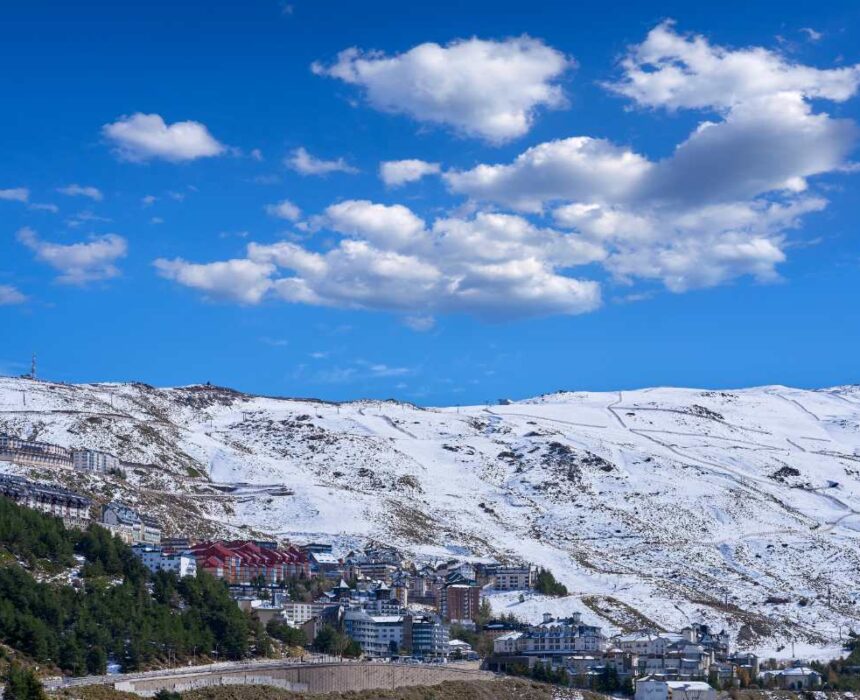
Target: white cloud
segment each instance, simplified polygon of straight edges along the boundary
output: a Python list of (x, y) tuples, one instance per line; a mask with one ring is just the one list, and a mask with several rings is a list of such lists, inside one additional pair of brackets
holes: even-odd
[[(416, 372), (414, 368), (399, 366), (392, 366), (384, 363), (372, 362), (358, 358), (352, 364), (345, 366), (336, 366), (314, 372), (312, 379), (319, 382), (330, 383), (346, 383), (407, 376)], [(324, 357), (328, 353), (318, 353)], [(315, 352), (312, 356), (319, 355)]]
[(312, 69), (316, 74), (329, 76), (363, 88), (370, 105), (382, 111), (406, 114), (419, 121), (447, 125), (461, 133), (500, 143), (529, 132), (538, 107), (558, 108), (566, 103), (558, 80), (573, 63), (565, 55), (538, 40), (524, 36), (500, 41), (473, 39), (454, 41), (445, 46), (434, 43), (421, 44), (404, 53), (393, 56), (351, 48), (341, 52), (333, 65), (313, 64)]
[(16, 188), (0, 189), (0, 200), (24, 202), (28, 201), (30, 194), (29, 189), (22, 187)]
[(349, 236), (363, 238), (380, 247), (396, 250), (406, 248), (415, 243), (418, 238), (424, 235), (424, 222), (405, 206), (399, 205), (386, 206), (365, 200), (348, 200), (328, 207), (322, 220), (316, 224), (323, 223), (333, 230)]
[(82, 186), (78, 184), (70, 184), (70, 185), (56, 189), (58, 192), (70, 196), (81, 196), (89, 198), (95, 201), (103, 201), (103, 194), (98, 188), (91, 186)]
[(58, 213), (60, 208), (56, 205), (51, 203), (34, 203), (29, 205), (29, 210), (42, 211), (46, 211), (52, 213)]
[(324, 160), (311, 155), (304, 147), (300, 147), (292, 152), (290, 156), (285, 159), (285, 164), (292, 169), (303, 175), (308, 175), (323, 176), (335, 172), (341, 172), (349, 174), (354, 174), (358, 172), (357, 168), (350, 165), (341, 157), (334, 160)]
[(295, 222), (301, 218), (301, 212), (300, 208), (290, 201), (285, 199), (275, 204), (266, 205), (265, 210), (269, 215), (275, 217)]
[(88, 241), (69, 244), (50, 243), (40, 239), (32, 229), (23, 228), (18, 231), (17, 237), (19, 241), (35, 253), (36, 259), (47, 264), (59, 272), (58, 282), (79, 285), (94, 281), (109, 279), (118, 276), (120, 272), (115, 263), (127, 254), (127, 244), (124, 238), (115, 234), (108, 234), (100, 236), (91, 236)]
[(615, 145), (606, 140), (587, 137), (574, 137), (545, 143), (528, 149), (508, 165), (480, 165), (468, 171), (448, 171), (443, 178), (452, 192), (467, 195), (476, 199), (498, 202), (526, 212), (540, 212), (546, 202), (566, 200), (577, 201), (624, 199), (644, 179), (653, 166), (647, 159), (627, 148)]
[(857, 140), (858, 128), (853, 121), (831, 118), (825, 114), (813, 114), (810, 105), (797, 93), (783, 92), (778, 94), (754, 98), (735, 106), (721, 122), (705, 122), (666, 159), (658, 164), (636, 193), (640, 199), (663, 199), (691, 203), (745, 199), (780, 190), (801, 191), (807, 187), (806, 178), (836, 170), (844, 165)]
[(173, 260), (159, 259), (153, 262), (156, 269), (161, 276), (205, 293), (207, 297), (220, 300), (234, 301), (245, 304), (257, 304), (272, 285), (270, 277), (275, 270), (274, 265), (243, 259), (237, 259), (206, 264), (194, 264), (178, 258)]
[[(507, 164), (482, 164), (465, 171), (448, 171), (443, 176), (451, 192), (470, 196), (473, 206), (488, 202), (526, 212), (542, 213), (548, 205), (556, 205), (555, 220), (605, 248), (604, 268), (619, 281), (632, 283), (639, 279), (656, 279), (673, 291), (712, 286), (746, 274), (762, 282), (775, 279), (789, 242), (784, 232), (797, 226), (802, 216), (825, 208), (824, 199), (806, 194), (815, 175), (850, 170), (849, 158), (860, 133), (855, 122), (812, 110), (812, 99), (846, 100), (855, 93), (860, 77), (860, 67), (821, 70), (791, 63), (774, 52), (756, 48), (733, 51), (712, 45), (703, 38), (678, 35), (670, 23), (657, 26), (641, 45), (632, 48), (623, 63), (624, 77), (608, 87), (647, 107), (710, 109), (717, 117), (702, 122), (668, 157), (654, 161), (627, 147), (583, 136), (539, 144)], [(482, 250), (492, 250), (503, 238), (482, 245)]]
[(817, 41), (821, 41), (821, 39), (825, 33), (817, 31), (811, 27), (801, 27), (800, 31), (806, 34), (806, 38), (810, 41), (814, 43)]
[(641, 44), (633, 47), (622, 61), (623, 79), (606, 86), (644, 106), (669, 108), (727, 109), (752, 99), (788, 92), (811, 98), (845, 101), (856, 93), (860, 76), (860, 65), (831, 69), (819, 69), (789, 62), (782, 54), (759, 47), (732, 50), (713, 45), (701, 35), (683, 35), (676, 33), (673, 22), (667, 21), (655, 27)]
[(141, 198), (141, 202), (142, 206), (147, 207), (153, 205), (157, 201), (157, 197), (153, 195), (147, 195)]
[(417, 332), (426, 332), (433, 329), (436, 323), (436, 319), (432, 316), (428, 315), (410, 315), (403, 318), (403, 323), (409, 328)]
[[(430, 317), (438, 313), (458, 312), (493, 318), (583, 313), (600, 305), (600, 288), (596, 282), (572, 278), (561, 271), (604, 258), (602, 247), (575, 234), (539, 228), (517, 216), (498, 214), (480, 214), (473, 219), (439, 219), (431, 227), (403, 205), (386, 206), (366, 201), (349, 201), (330, 206), (316, 223), (345, 235), (333, 249), (320, 253), (286, 241), (268, 245), (249, 243), (244, 261), (268, 268), (259, 268), (266, 281), (250, 302), (262, 300), (264, 293), (289, 302), (350, 308), (379, 309), (405, 314), (411, 327), (428, 326)], [(214, 293), (215, 289), (196, 280), (173, 276), (180, 283)], [(225, 280), (222, 296), (236, 296), (233, 280)], [(194, 267), (208, 270), (209, 264)]]
[(749, 275), (763, 283), (779, 278), (775, 267), (785, 260), (785, 231), (798, 226), (802, 215), (822, 210), (827, 203), (818, 197), (804, 197), (787, 204), (763, 202), (754, 202), (708, 205), (679, 211), (671, 206), (632, 211), (595, 205), (567, 205), (556, 210), (554, 214), (558, 223), (602, 242), (610, 253), (602, 264), (620, 282), (632, 283), (637, 279), (659, 280), (671, 291), (678, 292), (721, 284), (743, 275)]
[(104, 217), (97, 215), (91, 211), (85, 210), (77, 213), (68, 218), (66, 222), (67, 225), (72, 228), (78, 228), (85, 224), (96, 222), (106, 223), (111, 222), (111, 218)]
[(289, 345), (289, 341), (285, 339), (281, 338), (274, 338), (266, 336), (262, 336), (259, 340), (263, 343), (270, 346), (275, 347), (285, 347)]
[(391, 187), (398, 187), (410, 182), (414, 182), (430, 174), (438, 174), (441, 168), (439, 164), (416, 159), (407, 159), (395, 161), (385, 161), (380, 164), (379, 175), (385, 184)]
[(220, 155), (226, 151), (226, 147), (215, 139), (203, 124), (193, 121), (176, 122), (168, 125), (160, 115), (136, 113), (103, 126), (101, 133), (115, 145), (118, 155), (123, 159), (138, 162), (154, 159), (161, 159), (173, 162), (179, 162)]
[[(409, 326), (420, 328), (441, 313), (461, 313), (497, 319), (588, 312), (601, 305), (601, 278), (625, 286), (657, 281), (673, 293), (724, 284), (743, 276), (766, 283), (779, 279), (779, 267), (794, 243), (790, 235), (806, 216), (825, 209), (827, 202), (814, 192), (816, 175), (856, 170), (849, 160), (858, 138), (858, 126), (851, 120), (834, 118), (819, 109), (823, 98), (841, 102), (854, 94), (858, 83), (857, 68), (827, 70), (798, 65), (767, 49), (727, 50), (698, 37), (679, 36), (668, 23), (653, 30), (640, 47), (633, 47), (623, 64), (624, 76), (610, 88), (644, 106), (711, 111), (665, 158), (651, 158), (629, 146), (584, 135), (536, 144), (509, 162), (480, 164), (470, 169), (446, 171), (442, 176), (450, 192), (468, 197), (450, 215), (427, 221), (405, 206), (356, 199), (335, 203), (307, 222), (307, 231), (333, 231), (320, 250), (288, 242), (248, 245), (246, 261), (268, 265), (265, 296), (296, 303), (396, 312)], [(424, 166), (391, 170), (391, 185), (407, 180)], [(356, 54), (323, 71), (331, 72), (370, 59)], [(640, 298), (653, 290), (634, 287), (621, 298)], [(537, 217), (551, 213), (553, 225)], [(370, 62), (401, 60), (376, 57)]]
[(27, 301), (27, 297), (15, 287), (11, 285), (0, 284), (0, 306), (15, 305), (21, 304)]

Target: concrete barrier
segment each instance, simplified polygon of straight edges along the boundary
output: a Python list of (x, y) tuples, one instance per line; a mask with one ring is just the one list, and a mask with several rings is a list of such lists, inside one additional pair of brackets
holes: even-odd
[(148, 697), (154, 696), (159, 690), (164, 689), (182, 692), (199, 688), (226, 685), (269, 685), (293, 691), (315, 693), (340, 692), (436, 685), (448, 680), (485, 680), (495, 678), (494, 674), (483, 671), (459, 668), (446, 665), (413, 665), (378, 663), (333, 663), (327, 664), (287, 665), (262, 669), (179, 674), (123, 680), (114, 684), (115, 689)]

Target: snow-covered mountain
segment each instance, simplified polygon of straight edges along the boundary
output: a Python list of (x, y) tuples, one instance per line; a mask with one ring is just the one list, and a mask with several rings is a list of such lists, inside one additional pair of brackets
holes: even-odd
[[(299, 540), (329, 538), (346, 547), (370, 538), (400, 546), (418, 555), (459, 555), (530, 561), (550, 568), (571, 589), (571, 597), (551, 602), (556, 612), (577, 611), (611, 629), (629, 629), (651, 624), (672, 630), (694, 620), (727, 626), (741, 645), (762, 650), (831, 645), (860, 619), (860, 386), (810, 391), (774, 386), (728, 392), (660, 388), (609, 393), (564, 392), (504, 405), (426, 409), (398, 402), (359, 401), (342, 404), (253, 396), (207, 385), (162, 390), (141, 384), (71, 385), (0, 377), (0, 431), (73, 447), (86, 446), (113, 452), (128, 464), (121, 475), (89, 478), (67, 470), (5, 468), (71, 485), (102, 499), (118, 495), (158, 514), (170, 531), (264, 531)], [(498, 594), (492, 601), (497, 611), (536, 617), (550, 601)]]

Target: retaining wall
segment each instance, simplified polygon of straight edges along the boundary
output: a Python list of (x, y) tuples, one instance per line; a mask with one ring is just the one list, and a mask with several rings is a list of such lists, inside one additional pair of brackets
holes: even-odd
[(448, 680), (485, 680), (495, 678), (493, 674), (482, 671), (435, 665), (411, 665), (372, 663), (338, 663), (298, 665), (263, 669), (197, 673), (120, 681), (113, 686), (118, 690), (135, 693), (145, 697), (152, 697), (158, 690), (165, 689), (181, 692), (198, 688), (225, 685), (268, 685), (299, 692), (319, 693), (356, 691), (379, 689), (393, 689), (398, 687), (435, 685)]

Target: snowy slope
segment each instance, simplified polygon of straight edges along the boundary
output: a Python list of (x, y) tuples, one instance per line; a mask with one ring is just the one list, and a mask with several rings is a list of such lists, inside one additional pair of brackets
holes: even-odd
[(528, 560), (551, 568), (574, 594), (566, 600), (549, 601), (500, 595), (493, 599), (498, 609), (534, 618), (550, 605), (563, 612), (575, 610), (609, 628), (628, 629), (648, 622), (672, 629), (694, 620), (726, 625), (744, 646), (771, 650), (787, 644), (830, 645), (851, 626), (860, 626), (860, 388), (848, 386), (814, 392), (774, 386), (727, 392), (661, 388), (611, 393), (559, 393), (501, 406), (422, 409), (405, 403), (364, 401), (342, 404), (251, 396), (213, 387), (157, 389), (141, 384), (66, 385), (0, 377), (0, 430), (65, 445), (103, 448), (138, 466), (126, 468), (126, 478), (85, 479), (59, 469), (39, 475), (82, 488), (102, 500), (118, 493), (160, 514), (168, 528), (217, 532), (244, 527), (299, 539), (332, 538), (345, 547), (371, 537), (426, 556), (448, 554)]

